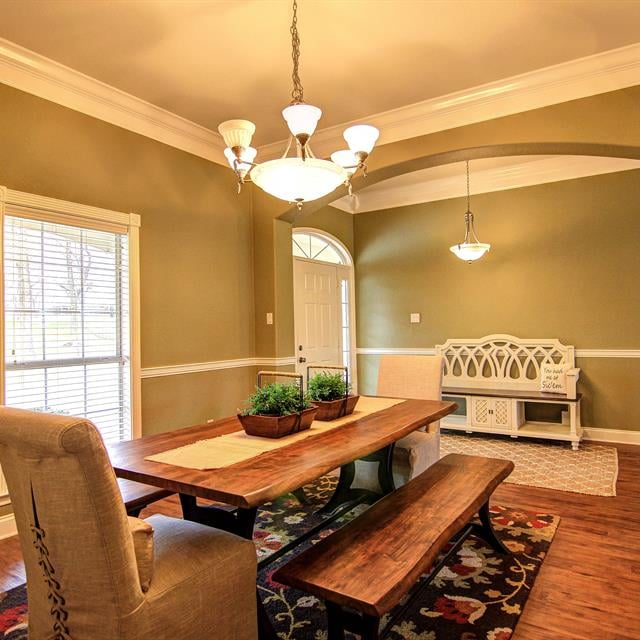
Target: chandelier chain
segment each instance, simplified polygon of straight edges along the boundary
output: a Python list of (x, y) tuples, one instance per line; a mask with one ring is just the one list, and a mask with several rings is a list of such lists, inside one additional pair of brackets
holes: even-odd
[(470, 209), (470, 187), (469, 166), (469, 161), (466, 161), (466, 176), (467, 198), (467, 210), (469, 213)]
[(292, 42), (292, 51), (293, 71), (292, 73), (293, 89), (291, 94), (293, 103), (299, 103), (304, 102), (303, 95), (303, 87), (300, 79), (299, 72), (300, 44), (300, 40), (297, 25), (297, 0), (293, 0), (293, 16), (290, 30)]

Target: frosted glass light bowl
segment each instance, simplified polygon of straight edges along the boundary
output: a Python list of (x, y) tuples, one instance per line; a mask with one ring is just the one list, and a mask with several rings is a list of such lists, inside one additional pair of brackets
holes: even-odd
[(304, 161), (299, 158), (282, 158), (265, 162), (258, 165), (252, 170), (251, 177), (254, 183), (266, 192), (280, 199), (292, 202), (306, 202), (315, 200), (329, 194), (346, 181), (348, 176), (344, 168), (330, 161), (314, 158), (308, 158)]
[(454, 245), (449, 248), (459, 259), (469, 262), (472, 262), (481, 258), (490, 250), (490, 244), (477, 242), (478, 243), (463, 243)]

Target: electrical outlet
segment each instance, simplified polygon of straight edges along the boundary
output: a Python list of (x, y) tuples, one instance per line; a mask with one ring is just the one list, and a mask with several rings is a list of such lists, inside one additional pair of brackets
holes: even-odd
[(266, 324), (269, 325), (273, 325), (273, 313), (269, 312), (270, 313), (266, 313)]
[(421, 314), (419, 313), (411, 313), (410, 316), (410, 323), (416, 324), (421, 322)]

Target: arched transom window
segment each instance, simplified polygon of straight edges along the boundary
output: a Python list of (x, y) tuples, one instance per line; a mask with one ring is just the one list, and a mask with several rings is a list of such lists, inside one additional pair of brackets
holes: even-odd
[(333, 264), (348, 265), (350, 262), (347, 256), (337, 244), (332, 243), (321, 236), (306, 232), (298, 232), (294, 231), (292, 235), (292, 252), (294, 257), (304, 258)]

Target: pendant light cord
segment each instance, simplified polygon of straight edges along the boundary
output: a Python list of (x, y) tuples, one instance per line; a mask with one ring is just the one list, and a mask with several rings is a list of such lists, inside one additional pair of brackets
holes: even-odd
[(303, 95), (303, 87), (300, 79), (299, 72), (300, 44), (300, 40), (297, 25), (297, 0), (293, 0), (293, 16), (290, 30), (292, 42), (292, 52), (293, 70), (292, 74), (293, 88), (291, 95), (292, 95), (292, 103), (300, 103), (304, 102)]

